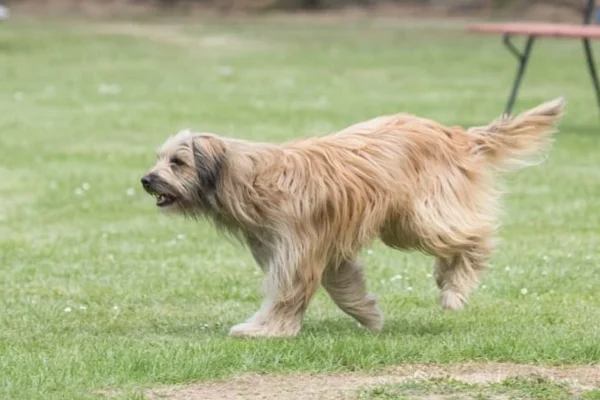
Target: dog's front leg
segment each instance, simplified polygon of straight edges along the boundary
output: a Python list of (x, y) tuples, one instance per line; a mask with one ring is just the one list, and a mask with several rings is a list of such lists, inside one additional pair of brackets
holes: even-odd
[(309, 303), (321, 282), (322, 269), (320, 263), (313, 259), (302, 257), (300, 262), (294, 261), (292, 256), (295, 252), (291, 251), (287, 254), (277, 253), (271, 255), (269, 260), (264, 283), (265, 291), (265, 299), (260, 309), (248, 320), (231, 328), (230, 335), (235, 336), (258, 337), (287, 337), (297, 335), (300, 331), (303, 318)]

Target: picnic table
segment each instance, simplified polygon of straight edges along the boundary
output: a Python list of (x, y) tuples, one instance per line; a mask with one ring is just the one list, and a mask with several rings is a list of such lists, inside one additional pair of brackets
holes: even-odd
[[(503, 42), (508, 49), (517, 59), (519, 63), (512, 89), (505, 110), (507, 114), (511, 113), (532, 49), (535, 39), (542, 37), (567, 38), (582, 40), (588, 68), (596, 94), (597, 101), (600, 108), (600, 83), (598, 79), (593, 53), (590, 43), (590, 39), (600, 39), (600, 26), (590, 24), (591, 18), (596, 5), (596, 0), (587, 0), (583, 18), (583, 24), (561, 24), (526, 22), (510, 23), (484, 23), (472, 24), (468, 26), (468, 31), (476, 33), (499, 34), (503, 35)], [(510, 39), (514, 36), (527, 36), (524, 49), (520, 52)]]

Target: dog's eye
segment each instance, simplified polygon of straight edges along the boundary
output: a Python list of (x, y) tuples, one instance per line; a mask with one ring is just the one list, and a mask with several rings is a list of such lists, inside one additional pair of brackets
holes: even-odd
[(170, 159), (170, 163), (175, 166), (183, 166), (184, 164), (184, 163), (181, 159), (177, 157), (174, 157)]

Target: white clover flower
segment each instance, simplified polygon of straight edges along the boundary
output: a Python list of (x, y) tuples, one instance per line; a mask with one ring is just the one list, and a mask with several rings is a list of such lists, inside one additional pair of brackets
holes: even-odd
[(112, 95), (117, 94), (121, 92), (121, 88), (119, 85), (115, 84), (109, 84), (103, 83), (98, 86), (98, 93), (103, 94)]
[(225, 65), (226, 66), (221, 66), (219, 69), (219, 74), (222, 76), (230, 76), (234, 74), (234, 70), (231, 66)]

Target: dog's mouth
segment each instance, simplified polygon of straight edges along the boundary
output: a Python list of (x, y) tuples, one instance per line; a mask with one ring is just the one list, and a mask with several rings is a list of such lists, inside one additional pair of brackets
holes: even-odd
[(171, 205), (174, 204), (177, 199), (175, 196), (169, 194), (165, 194), (153, 193), (153, 194), (156, 198), (156, 206), (161, 207), (166, 207)]
[(161, 193), (155, 190), (149, 189), (151, 188), (146, 188), (146, 189), (148, 193), (156, 198), (156, 206), (161, 207), (167, 207), (175, 203), (177, 199), (177, 197), (171, 194), (167, 193)]
[(170, 206), (177, 202), (178, 196), (171, 193), (175, 192), (159, 178), (151, 175), (147, 175), (142, 178), (141, 182), (144, 189), (147, 193), (156, 198), (156, 206), (162, 208)]

